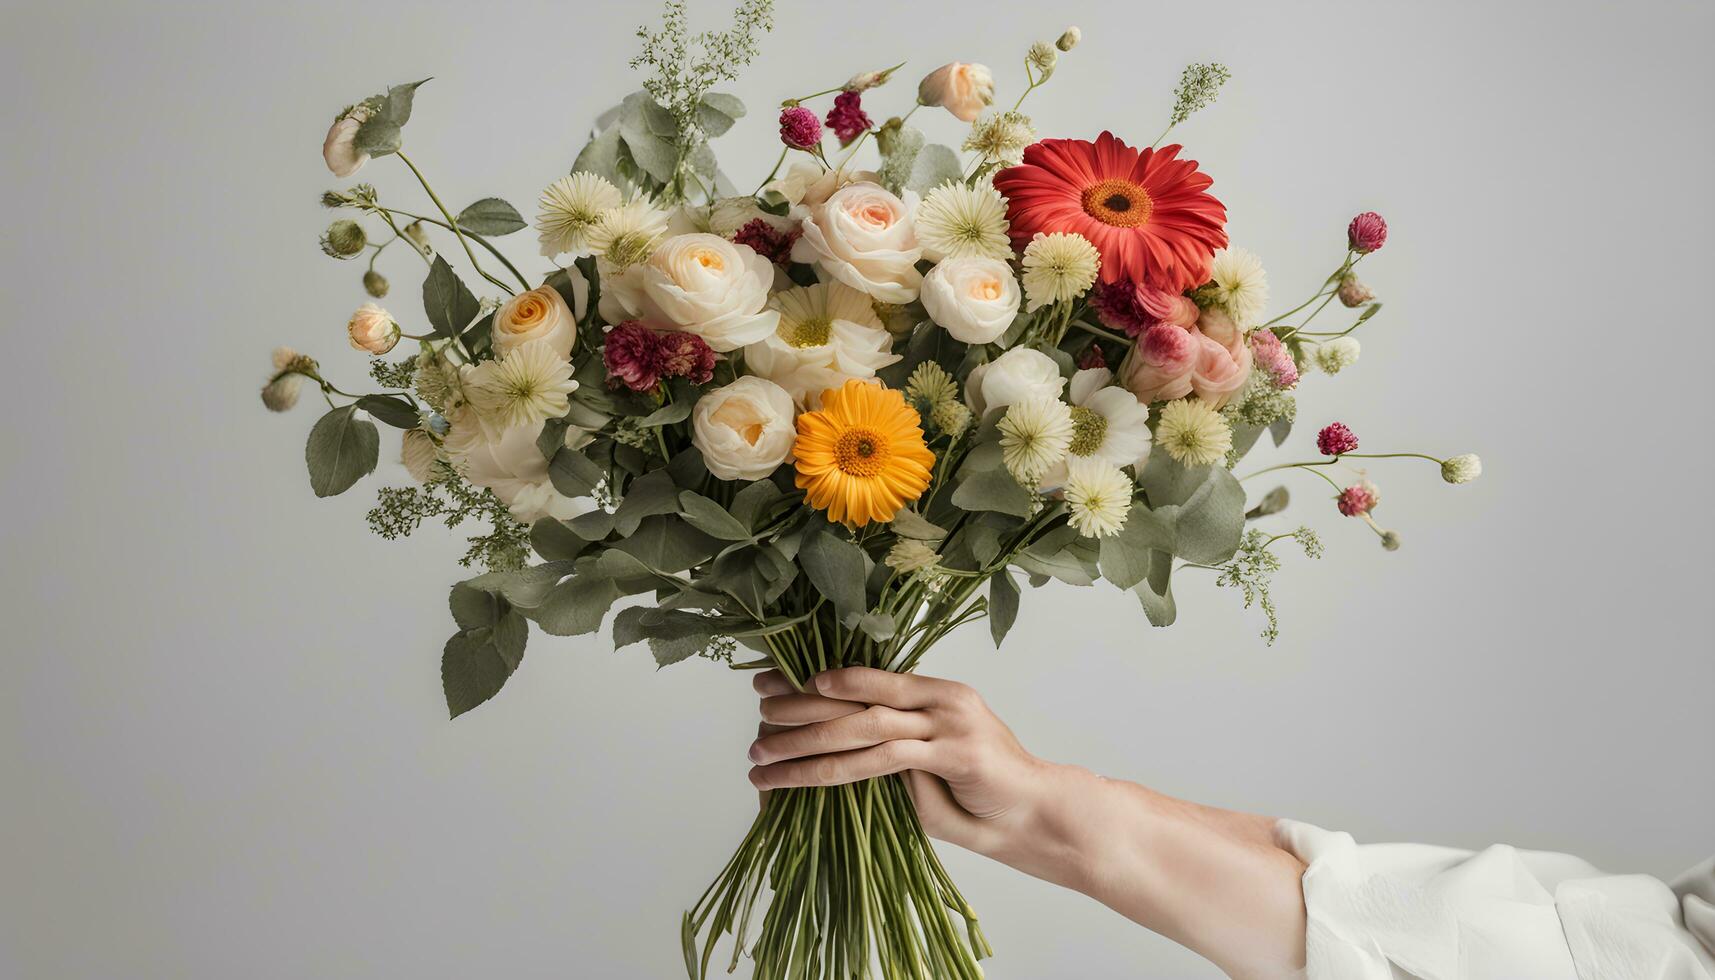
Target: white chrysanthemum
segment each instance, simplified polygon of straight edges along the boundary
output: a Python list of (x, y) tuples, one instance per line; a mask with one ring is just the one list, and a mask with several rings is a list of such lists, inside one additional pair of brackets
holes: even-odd
[(1069, 470), (1064, 494), (1069, 510), (1069, 522), (1084, 537), (1100, 538), (1114, 535), (1123, 528), (1132, 505), (1135, 488), (1134, 480), (1120, 469), (1099, 460), (1084, 458), (1072, 460)]
[(1019, 482), (1033, 487), (1043, 475), (1066, 457), (1075, 431), (1071, 410), (1066, 404), (1056, 399), (1034, 397), (1010, 405), (998, 426), (1004, 464)]
[(1081, 459), (1098, 461), (1113, 467), (1139, 466), (1147, 460), (1151, 446), (1147, 406), (1141, 403), (1125, 388), (1111, 385), (1114, 373), (1104, 368), (1090, 368), (1076, 372), (1070, 382), (1068, 392), (1074, 429), (1066, 460), (1044, 474), (1041, 487), (1048, 490), (1066, 485), (1067, 467)]
[(917, 237), (925, 259), (935, 263), (947, 258), (975, 256), (1006, 260), (1012, 257), (1004, 197), (991, 185), (985, 184), (972, 188), (959, 181), (949, 180), (930, 192), (919, 205), (915, 217)]
[(914, 369), (907, 382), (905, 393), (909, 399), (919, 401), (931, 408), (958, 398), (958, 384), (947, 371), (934, 361), (925, 361)]
[(884, 564), (902, 574), (906, 574), (936, 567), (940, 562), (940, 556), (930, 544), (919, 540), (908, 538), (902, 538), (892, 546), (884, 560)]
[(1244, 248), (1228, 248), (1215, 253), (1211, 267), (1210, 278), (1213, 285), (1212, 294), (1215, 301), (1223, 306), (1240, 328), (1247, 330), (1255, 325), (1267, 306), (1269, 291), (1266, 272), (1258, 256)]
[(1481, 459), (1475, 454), (1461, 454), (1449, 458), (1442, 463), (1441, 472), (1444, 480), (1451, 484), (1461, 484), (1470, 482), (1478, 478), (1482, 472)]
[(546, 340), (537, 340), (514, 349), (504, 357), (486, 361), (475, 367), (465, 380), (465, 392), (482, 420), (494, 428), (508, 428), (565, 416), (569, 410), (569, 394), (577, 388), (570, 363)]
[(1100, 254), (1093, 244), (1078, 233), (1053, 232), (1036, 234), (1024, 250), (1022, 261), (1023, 272), (1022, 281), (1027, 303), (1027, 312), (1034, 312), (1050, 304), (1069, 301), (1082, 295), (1092, 287), (1099, 272)]
[(542, 255), (549, 257), (567, 253), (578, 255), (587, 254), (589, 234), (605, 213), (621, 205), (621, 192), (605, 178), (589, 172), (578, 172), (560, 178), (546, 188), (540, 200), (536, 224)]
[(1361, 348), (1358, 339), (1349, 336), (1332, 339), (1318, 346), (1314, 353), (1314, 360), (1317, 366), (1327, 373), (1333, 375), (1354, 364), (1358, 360)]
[(1185, 465), (1200, 465), (1211, 464), (1223, 459), (1232, 446), (1232, 433), (1228, 424), (1219, 413), (1206, 402), (1197, 398), (1185, 398), (1169, 402), (1162, 410), (1155, 434), (1155, 443), (1167, 451), (1172, 458)]
[(1025, 148), (1035, 141), (1036, 133), (1029, 117), (1015, 110), (985, 115), (976, 121), (962, 146), (964, 150), (978, 153), (984, 160), (993, 161), (1009, 166), (1021, 163)]
[(892, 340), (867, 295), (837, 281), (784, 290), (770, 298), (769, 307), (780, 312), (777, 329), (762, 341), (744, 347), (746, 372), (771, 380), (790, 393), (797, 404), (814, 408), (825, 390), (840, 387), (849, 378), (873, 378), (879, 370), (902, 359), (891, 352)]
[(646, 198), (639, 197), (603, 213), (587, 234), (586, 247), (590, 252), (601, 257), (607, 270), (621, 271), (648, 259), (668, 229), (669, 215)]

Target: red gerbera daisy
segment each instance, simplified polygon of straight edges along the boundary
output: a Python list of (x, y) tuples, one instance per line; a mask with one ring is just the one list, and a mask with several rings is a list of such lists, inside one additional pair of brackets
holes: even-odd
[(1001, 170), (994, 178), (995, 187), (1009, 200), (1010, 232), (1020, 249), (1038, 232), (1077, 232), (1090, 241), (1102, 255), (1100, 277), (1103, 282), (1138, 281), (1177, 293), (1207, 281), (1214, 250), (1227, 246), (1224, 205), (1206, 192), (1213, 182), (1193, 161), (1177, 159), (1180, 145), (1138, 151), (1105, 131), (1094, 141), (1055, 139), (1041, 141), (1025, 149), (1023, 164)]

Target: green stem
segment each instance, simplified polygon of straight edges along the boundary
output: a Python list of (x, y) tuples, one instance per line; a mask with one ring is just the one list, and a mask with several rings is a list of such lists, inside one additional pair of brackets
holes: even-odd
[(395, 155), (410, 169), (445, 219), (447, 227), (455, 234), (474, 269), (490, 283), (512, 295), (512, 288), (487, 272), (479, 263), (456, 219), (443, 203), (421, 172), (403, 151), (395, 151)]

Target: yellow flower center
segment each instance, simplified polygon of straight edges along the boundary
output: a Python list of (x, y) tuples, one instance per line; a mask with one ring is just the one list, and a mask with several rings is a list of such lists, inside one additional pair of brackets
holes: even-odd
[(1102, 444), (1105, 437), (1108, 421), (1102, 414), (1086, 407), (1075, 406), (1070, 409), (1074, 430), (1069, 452), (1073, 455), (1082, 457), (1092, 455)]
[(990, 277), (974, 281), (970, 284), (969, 291), (971, 298), (981, 301), (994, 301), (999, 299), (1004, 291), (1002, 284), (998, 279)]
[(831, 335), (831, 319), (824, 316), (800, 320), (788, 320), (783, 317), (777, 329), (778, 336), (792, 347), (802, 349), (824, 346), (828, 343)]
[(869, 428), (852, 428), (843, 433), (836, 442), (834, 449), (834, 461), (837, 468), (847, 475), (866, 478), (875, 476), (884, 468), (890, 455), (884, 441), (878, 433)]
[(1084, 211), (1095, 219), (1111, 226), (1129, 228), (1142, 224), (1148, 220), (1153, 208), (1153, 202), (1145, 189), (1132, 181), (1120, 179), (1109, 179), (1091, 185), (1082, 192), (1081, 202)]
[(695, 249), (691, 255), (692, 259), (704, 268), (718, 272), (723, 271), (725, 267), (724, 260), (718, 252), (708, 249)]

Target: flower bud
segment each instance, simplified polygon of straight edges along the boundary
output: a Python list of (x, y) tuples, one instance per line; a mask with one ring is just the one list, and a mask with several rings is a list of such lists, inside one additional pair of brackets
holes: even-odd
[(1441, 467), (1441, 473), (1444, 480), (1451, 484), (1461, 484), (1470, 482), (1478, 478), (1482, 472), (1481, 460), (1477, 455), (1468, 453), (1454, 456), (1443, 461)]
[(1059, 52), (1055, 45), (1040, 41), (1034, 43), (1027, 52), (1026, 61), (1037, 72), (1037, 83), (1045, 81), (1051, 76), (1057, 64)]
[(1387, 551), (1396, 551), (1400, 548), (1401, 542), (1399, 534), (1395, 531), (1391, 530), (1384, 530), (1380, 537), (1382, 547)]
[(353, 348), (378, 356), (388, 353), (397, 343), (401, 335), (401, 328), (384, 309), (372, 303), (366, 303), (355, 312), (348, 322), (348, 335)]
[(351, 203), (346, 196), (335, 190), (329, 190), (323, 192), (320, 198), (320, 203), (324, 208), (335, 209), (347, 206)]
[(817, 147), (821, 144), (823, 131), (822, 122), (814, 111), (802, 106), (795, 105), (784, 108), (779, 116), (779, 131), (782, 142), (790, 148), (809, 151)]
[(406, 226), (402, 231), (403, 236), (409, 240), (420, 252), (426, 256), (432, 254), (432, 250), (426, 229), (422, 221), (418, 220)]
[(296, 405), (299, 396), (302, 380), (300, 374), (286, 373), (275, 377), (261, 388), (261, 399), (266, 408), (275, 412), (286, 412)]
[(335, 258), (348, 259), (362, 252), (368, 243), (364, 229), (355, 221), (348, 219), (341, 219), (333, 222), (322, 236), (321, 246), (325, 254)]
[(862, 92), (885, 84), (900, 66), (899, 64), (883, 70), (864, 72), (857, 75), (848, 81), (844, 87), (845, 91)]
[(1317, 346), (1314, 356), (1317, 366), (1327, 373), (1333, 375), (1350, 366), (1358, 360), (1361, 348), (1359, 342), (1354, 338), (1347, 336), (1333, 339)]
[(384, 298), (389, 292), (389, 281), (382, 275), (372, 269), (365, 272), (362, 280), (366, 292), (374, 298)]
[(370, 160), (370, 154), (357, 149), (355, 143), (358, 130), (371, 116), (374, 108), (368, 104), (360, 104), (348, 108), (339, 114), (329, 129), (324, 142), (324, 161), (329, 169), (337, 178), (348, 178)]
[(1069, 51), (1081, 41), (1081, 30), (1076, 26), (1070, 26), (1063, 33), (1056, 42), (1056, 47), (1063, 52)]
[(1342, 278), (1338, 291), (1338, 297), (1343, 306), (1350, 308), (1360, 307), (1374, 300), (1375, 297), (1373, 291), (1353, 275), (1348, 274)]
[(994, 100), (994, 83), (991, 71), (984, 65), (953, 62), (936, 69), (920, 81), (918, 101), (923, 106), (941, 106), (961, 121), (972, 122)]

